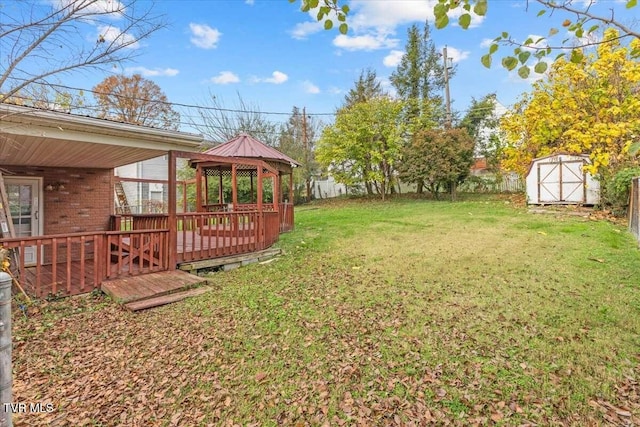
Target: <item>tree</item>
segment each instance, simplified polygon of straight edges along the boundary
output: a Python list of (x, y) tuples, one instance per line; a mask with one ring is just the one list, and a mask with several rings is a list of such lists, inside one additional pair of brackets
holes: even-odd
[(632, 58), (633, 51), (640, 49), (640, 39), (633, 40), (629, 46), (622, 46), (617, 31), (609, 29), (605, 34), (605, 43), (600, 44), (595, 52), (585, 55), (577, 64), (562, 58), (554, 64), (547, 78), (534, 84), (532, 92), (524, 96), (502, 120), (501, 127), (505, 132), (506, 142), (504, 166), (524, 175), (532, 158), (560, 152), (575, 154), (589, 154), (592, 163), (588, 169), (592, 174), (610, 174), (632, 159), (627, 152), (640, 133), (640, 63)]
[(405, 128), (402, 116), (404, 105), (402, 101), (383, 96), (340, 109), (337, 114), (335, 124), (325, 128), (320, 139), (316, 153), (318, 161), (330, 170), (336, 181), (351, 186), (364, 183), (368, 194), (373, 194), (374, 190), (384, 198), (389, 191), (394, 179), (394, 167), (400, 156)]
[(83, 90), (71, 91), (61, 86), (55, 84), (49, 85), (32, 84), (10, 97), (5, 98), (5, 102), (17, 105), (22, 105), (36, 108), (54, 110), (69, 113), (88, 115), (87, 106), (88, 104)]
[[(0, 64), (0, 102), (6, 102), (34, 83), (49, 85), (51, 77), (76, 70), (103, 69), (110, 65), (128, 60), (136, 55), (136, 48), (141, 40), (148, 38), (151, 34), (164, 26), (163, 17), (153, 14), (150, 8), (138, 8), (149, 3), (132, 0), (109, 1), (99, 0), (64, 0), (43, 2), (38, 0), (5, 2), (0, 9), (0, 51), (4, 57)], [(87, 40), (87, 29), (95, 30), (95, 38), (91, 41)]]
[[(390, 76), (390, 81), (397, 91), (399, 97), (404, 100), (406, 106), (404, 119), (409, 129), (421, 129), (435, 127), (438, 121), (444, 117), (444, 107), (443, 100), (439, 93), (445, 86), (444, 67), (430, 37), (429, 25), (425, 22), (422, 32), (415, 23), (408, 30), (405, 51), (397, 68)], [(422, 181), (417, 180), (417, 193), (422, 194), (424, 185)]]
[[(397, 91), (399, 97), (405, 100), (407, 105), (407, 120), (411, 121), (419, 117), (430, 119), (437, 119), (432, 115), (438, 110), (442, 114), (444, 110), (443, 100), (440, 94), (445, 85), (444, 66), (431, 38), (429, 24), (425, 22), (422, 32), (415, 23), (408, 30), (405, 51), (397, 68), (390, 76), (390, 81)], [(455, 71), (451, 70), (451, 77)]]
[(275, 147), (279, 145), (279, 130), (277, 124), (270, 121), (260, 109), (259, 105), (246, 102), (238, 93), (238, 102), (229, 108), (223, 101), (210, 93), (208, 104), (198, 109), (198, 119), (190, 121), (192, 125), (210, 140), (216, 142), (225, 142), (236, 137), (241, 133), (247, 133), (259, 139), (268, 145)]
[(503, 144), (499, 129), (499, 118), (496, 114), (496, 107), (497, 101), (495, 92), (487, 95), (479, 100), (472, 98), (471, 104), (465, 115), (460, 122), (460, 127), (464, 128), (475, 142), (475, 153), (485, 158), (489, 169), (497, 173), (502, 154)]
[(443, 187), (449, 189), (453, 201), (455, 197), (457, 184), (463, 181), (468, 176), (473, 159), (474, 141), (464, 129), (423, 129), (414, 134), (411, 143), (404, 148), (401, 162), (399, 166), (400, 178), (407, 182), (424, 182), (431, 193), (437, 198)]
[(174, 111), (166, 96), (158, 85), (138, 74), (129, 77), (122, 75), (113, 75), (108, 77), (94, 87), (93, 92), (99, 107), (99, 117), (146, 126), (178, 130), (180, 123), (180, 115)]
[(278, 149), (282, 152), (300, 163), (300, 167), (294, 169), (294, 191), (297, 197), (300, 198), (301, 189), (304, 188), (306, 192), (306, 200), (311, 200), (311, 188), (314, 176), (318, 175), (319, 166), (315, 158), (315, 144), (316, 138), (320, 131), (322, 125), (314, 116), (305, 116), (306, 112), (294, 106), (288, 121), (282, 127), (279, 139)]
[(343, 105), (345, 107), (350, 107), (358, 103), (365, 102), (378, 97), (385, 95), (380, 83), (377, 78), (376, 71), (371, 69), (361, 70), (360, 75), (353, 88), (345, 95), (345, 99)]

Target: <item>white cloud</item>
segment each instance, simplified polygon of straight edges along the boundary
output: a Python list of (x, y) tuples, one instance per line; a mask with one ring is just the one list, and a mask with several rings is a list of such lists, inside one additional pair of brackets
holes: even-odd
[[(89, 20), (92, 20), (91, 15), (101, 14), (103, 18), (105, 16), (116, 19), (121, 18), (126, 6), (121, 2), (117, 0), (98, 0), (90, 3), (83, 7), (81, 11), (74, 14), (79, 17), (85, 17)], [(49, 3), (57, 10), (66, 10), (77, 9), (85, 4), (87, 2), (77, 2), (77, 0), (49, 0)]]
[(304, 81), (303, 84), (304, 89), (306, 93), (315, 94), (319, 94), (320, 90), (318, 86), (309, 81)]
[(314, 34), (323, 30), (323, 26), (321, 22), (315, 21), (307, 21), (309, 22), (298, 23), (294, 27), (290, 32), (292, 37), (299, 40), (306, 39), (308, 35)]
[(277, 84), (281, 84), (287, 81), (288, 79), (288, 75), (280, 71), (277, 71), (277, 70), (272, 73), (272, 77), (267, 78), (263, 78), (253, 77), (252, 80), (255, 83), (259, 83), (261, 82), (266, 83)]
[[(338, 47), (349, 51), (360, 50), (390, 49), (398, 46), (399, 40), (394, 37), (399, 26), (416, 23), (420, 25), (427, 20), (432, 23), (434, 22), (433, 8), (438, 0), (402, 0), (386, 1), (352, 0), (350, 4), (351, 10), (348, 21), (350, 30), (350, 35), (339, 35), (334, 39), (333, 44)], [(457, 25), (457, 19), (463, 11), (462, 8), (450, 12), (451, 25)], [(478, 27), (483, 21), (483, 17), (472, 14), (471, 27)], [(391, 57), (385, 61), (392, 63), (395, 58)]]
[(386, 56), (385, 56), (383, 60), (383, 64), (388, 67), (397, 67), (400, 63), (405, 53), (404, 51), (397, 50), (393, 50)]
[[(350, 4), (351, 9), (349, 23), (351, 28), (356, 32), (367, 29), (375, 28), (379, 31), (394, 31), (399, 26), (414, 23), (422, 23), (427, 20), (433, 24), (434, 19), (433, 7), (437, 4), (437, 0), (405, 0), (383, 1), (359, 0), (352, 0)], [(461, 7), (450, 12), (449, 17), (452, 25), (457, 25), (457, 19), (463, 12)], [(471, 27), (477, 27), (483, 22), (484, 18), (471, 13)]]
[(482, 48), (488, 48), (493, 44), (495, 43), (493, 39), (486, 38), (481, 41), (480, 46)]
[(205, 49), (209, 49), (216, 48), (219, 40), (222, 33), (216, 29), (204, 24), (200, 24), (190, 23), (189, 25), (192, 35), (190, 41), (196, 46)]
[[(462, 51), (456, 48), (449, 46), (447, 48), (447, 54), (450, 59), (451, 57), (451, 59), (453, 63), (457, 63), (462, 61), (468, 58), (470, 53), (469, 51)], [(442, 48), (440, 48), (440, 51), (442, 51)]]
[(427, 19), (432, 22), (434, 18), (433, 11), (433, 6), (438, 2), (434, 0), (403, 0), (385, 1), (353, 0), (350, 5), (352, 11), (349, 23), (351, 28), (356, 32), (372, 28), (375, 28), (381, 31), (393, 31), (397, 26), (415, 22), (423, 22)]
[(98, 42), (110, 43), (114, 43), (122, 45), (126, 45), (126, 48), (134, 49), (138, 49), (141, 45), (136, 41), (135, 37), (129, 34), (121, 32), (120, 29), (110, 25), (106, 26), (102, 25), (97, 27), (98, 32), (97, 37)]
[(249, 5), (254, 5), (255, 1), (256, 0), (245, 0), (245, 3)]
[(140, 74), (145, 77), (166, 76), (171, 77), (175, 76), (179, 74), (179, 70), (171, 68), (159, 69), (160, 68), (151, 69), (141, 66), (134, 67), (128, 67), (124, 69), (128, 73), (136, 74)]
[(217, 76), (213, 77), (210, 79), (212, 83), (219, 84), (223, 84), (221, 85), (235, 83), (241, 82), (238, 76), (232, 72), (230, 71), (221, 71)]
[(388, 49), (398, 46), (399, 40), (397, 39), (386, 38), (389, 36), (384, 34), (372, 35), (350, 36), (340, 34), (334, 38), (333, 43), (336, 47), (342, 48), (350, 51), (363, 50), (367, 51), (381, 49)]

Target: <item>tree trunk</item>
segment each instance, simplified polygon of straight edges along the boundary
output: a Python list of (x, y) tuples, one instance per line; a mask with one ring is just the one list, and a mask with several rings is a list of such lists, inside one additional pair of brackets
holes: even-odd
[(418, 180), (416, 184), (417, 184), (417, 188), (416, 190), (417, 194), (423, 194), (424, 188), (424, 181), (422, 180)]

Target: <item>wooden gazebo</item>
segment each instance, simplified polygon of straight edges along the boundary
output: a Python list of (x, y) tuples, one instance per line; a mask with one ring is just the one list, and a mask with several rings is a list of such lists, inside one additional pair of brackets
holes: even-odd
[[(237, 211), (280, 212), (280, 231), (286, 231), (292, 228), (293, 200), (293, 168), (299, 166), (297, 162), (284, 154), (247, 134), (243, 133), (227, 142), (204, 152), (210, 159), (200, 157), (192, 159), (189, 164), (196, 169), (196, 209), (199, 212)], [(283, 191), (284, 185), (288, 186), (287, 191)], [(283, 181), (287, 175), (288, 182)]]

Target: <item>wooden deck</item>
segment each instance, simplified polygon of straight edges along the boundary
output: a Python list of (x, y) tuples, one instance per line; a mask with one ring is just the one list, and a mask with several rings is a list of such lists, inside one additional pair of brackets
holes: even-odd
[(147, 274), (139, 276), (120, 278), (103, 282), (101, 287), (102, 291), (119, 303), (125, 304), (170, 294), (191, 288), (197, 285), (203, 284), (209, 282), (205, 279), (179, 270), (174, 271), (166, 271)]
[(80, 261), (72, 261), (71, 268), (67, 268), (67, 263), (59, 263), (54, 270), (53, 265), (44, 265), (39, 268), (40, 278), (38, 282), (38, 268), (34, 267), (29, 267), (25, 268), (24, 277), (18, 277), (20, 284), (29, 295), (45, 297), (50, 296), (66, 296), (87, 293), (99, 288), (99, 280), (95, 274), (94, 263), (90, 262), (85, 263), (83, 273)]

